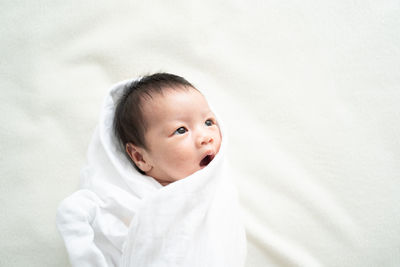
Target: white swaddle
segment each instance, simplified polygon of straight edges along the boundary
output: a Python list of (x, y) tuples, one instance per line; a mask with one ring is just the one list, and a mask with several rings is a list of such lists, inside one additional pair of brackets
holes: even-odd
[(152, 266), (181, 266), (228, 267), (243, 266), (246, 252), (246, 243), (244, 229), (240, 221), (239, 210), (235, 189), (230, 181), (231, 176), (224, 155), (227, 139), (220, 124), (222, 139), (220, 151), (208, 166), (184, 179), (175, 182), (163, 187), (153, 178), (140, 174), (120, 149), (113, 132), (114, 105), (129, 80), (119, 83), (112, 87), (105, 100), (99, 122), (88, 150), (88, 163), (82, 172), (82, 188), (67, 198), (60, 204), (57, 214), (57, 226), (65, 242), (72, 266), (133, 266), (137, 267)]

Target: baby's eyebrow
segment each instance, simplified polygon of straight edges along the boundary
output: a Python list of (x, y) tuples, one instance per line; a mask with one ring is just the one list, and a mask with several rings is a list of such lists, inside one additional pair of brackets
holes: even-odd
[(213, 114), (212, 110), (208, 110), (202, 114), (206, 115), (210, 115), (210, 114), (214, 116), (214, 112)]
[(166, 131), (175, 130), (175, 128), (182, 126), (182, 122), (183, 124), (184, 120), (171, 120), (167, 122), (166, 122), (163, 127), (165, 130)]

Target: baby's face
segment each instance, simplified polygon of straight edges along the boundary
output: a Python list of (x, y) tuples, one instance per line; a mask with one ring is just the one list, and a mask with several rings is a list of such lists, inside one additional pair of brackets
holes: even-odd
[(151, 165), (151, 169), (145, 173), (151, 176), (164, 185), (177, 180), (184, 178), (208, 165), (208, 164), (219, 151), (221, 143), (221, 135), (219, 127), (214, 114), (210, 109), (206, 100), (203, 95), (193, 88), (186, 90), (166, 90), (163, 95), (155, 94), (151, 100), (146, 101), (143, 108), (144, 114), (144, 118), (148, 124), (148, 126), (145, 137), (147, 148), (143, 153), (143, 157), (146, 162)]

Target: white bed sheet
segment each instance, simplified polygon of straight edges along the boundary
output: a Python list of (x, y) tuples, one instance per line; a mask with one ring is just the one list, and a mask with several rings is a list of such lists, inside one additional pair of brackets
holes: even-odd
[(58, 202), (78, 188), (80, 168), (84, 165), (87, 147), (98, 117), (102, 100), (111, 84), (140, 74), (163, 71), (180, 74), (202, 89), (224, 119), (230, 134), (230, 160), (244, 179), (237, 180), (247, 228), (248, 246), (247, 267), (285, 266), (400, 266), (400, 260), (400, 49), (400, 4), (394, 0), (369, 2), (273, 1), (227, 1), (223, 2), (209, 1), (25, 1), (5, 1), (0, 11), (1, 95), (1, 175), (0, 198), (3, 204), (0, 225), (0, 266), (69, 266), (63, 242), (56, 231), (54, 219)]

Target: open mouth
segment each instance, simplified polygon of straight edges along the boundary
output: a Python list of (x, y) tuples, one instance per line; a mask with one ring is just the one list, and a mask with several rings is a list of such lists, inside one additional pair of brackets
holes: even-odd
[(215, 155), (208, 155), (206, 156), (201, 160), (200, 165), (201, 167), (205, 167), (206, 166), (213, 160), (214, 156)]

